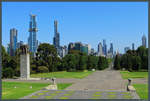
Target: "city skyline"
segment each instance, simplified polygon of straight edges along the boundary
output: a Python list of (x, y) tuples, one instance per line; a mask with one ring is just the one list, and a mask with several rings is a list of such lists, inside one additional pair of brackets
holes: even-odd
[[(140, 32), (144, 32), (147, 38), (148, 33), (146, 29), (149, 29), (147, 28), (148, 25), (144, 25), (148, 23), (146, 22), (147, 20), (146, 19), (136, 19), (136, 21), (140, 20), (140, 22), (142, 22), (142, 24), (140, 23), (139, 24), (141, 24), (139, 27), (141, 27), (141, 30), (140, 29), (136, 29), (136, 31), (133, 30), (135, 27), (132, 27), (133, 29), (132, 30), (130, 28), (126, 28), (126, 29), (130, 29), (131, 30), (131, 32), (129, 32), (131, 34), (131, 32), (136, 32), (129, 36), (124, 36), (124, 34), (122, 35), (117, 34), (112, 34), (115, 33), (115, 31), (112, 32), (111, 31), (109, 32), (105, 30), (105, 32), (100, 31), (101, 30), (101, 27), (100, 27), (100, 30), (98, 29), (98, 27), (97, 27), (99, 24), (98, 23), (95, 23), (95, 26), (92, 27), (91, 29), (93, 29), (93, 27), (96, 27), (95, 29), (97, 30), (97, 33), (103, 33), (103, 34), (95, 34), (95, 35), (92, 35), (94, 32), (90, 34), (88, 32), (90, 30), (90, 32), (95, 30), (85, 29), (87, 26), (85, 25), (86, 23), (83, 24), (77, 21), (78, 23), (73, 23), (71, 22), (69, 23), (67, 20), (62, 20), (65, 19), (65, 16), (62, 15), (62, 16), (58, 16), (56, 15), (56, 17), (54, 17), (55, 15), (51, 16), (48, 15), (46, 16), (46, 19), (49, 18), (49, 20), (47, 21), (49, 25), (45, 25), (43, 26), (41, 24), (42, 21), (46, 21), (45, 19), (42, 19), (42, 15), (38, 13), (36, 13), (36, 10), (34, 11), (34, 9), (33, 9), (34, 13), (32, 13), (37, 15), (38, 20), (37, 20), (37, 25), (39, 29), (39, 31), (37, 33), (38, 40), (43, 43), (44, 42), (50, 43), (53, 44), (54, 31), (53, 30), (53, 22), (54, 20), (58, 20), (59, 23), (59, 25), (58, 25), (58, 31), (60, 33), (60, 44), (61, 46), (67, 45), (68, 46), (69, 43), (71, 42), (82, 42), (83, 43), (91, 44), (92, 48), (94, 48), (97, 51), (97, 46), (99, 42), (102, 42), (104, 38), (106, 40), (107, 47), (109, 49), (110, 48), (110, 43), (113, 43), (114, 51), (119, 50), (119, 52), (123, 53), (124, 52), (124, 47), (130, 47), (131, 48), (132, 47), (132, 43), (134, 43), (135, 45), (135, 50), (138, 46), (142, 45), (141, 37), (143, 36), (143, 33)], [(8, 43), (9, 43), (9, 31), (11, 28), (16, 28), (18, 30), (18, 41), (23, 41), (24, 42), (27, 43), (27, 38), (25, 38), (29, 36), (29, 33), (28, 30), (25, 29), (29, 26), (29, 17), (28, 16), (29, 14), (24, 16), (25, 19), (28, 19), (24, 21), (24, 20), (21, 23), (25, 23), (26, 26), (24, 26), (24, 29), (23, 26), (19, 26), (19, 24), (20, 22), (19, 21), (12, 24), (7, 25), (9, 23), (5, 22), (5, 20), (3, 20), (4, 23), (2, 23), (4, 25), (4, 27), (2, 26), (3, 38), (5, 41), (3, 41), (3, 44), (4, 46), (7, 46)], [(132, 8), (132, 6), (136, 6), (138, 10), (139, 8), (142, 8), (141, 6), (138, 7), (138, 5), (145, 5), (145, 7), (143, 7), (143, 9), (146, 8), (146, 3), (128, 3), (126, 5), (130, 5), (129, 8)], [(11, 5), (11, 3), (3, 3), (3, 5), (5, 4), (5, 6), (2, 7), (6, 7), (7, 6), (8, 9), (4, 8), (3, 11), (8, 10), (9, 11), (10, 10), (8, 6), (10, 6)], [(58, 8), (61, 8), (61, 3), (49, 3), (51, 6), (53, 4), (58, 4), (57, 6), (56, 5), (54, 5), (55, 8), (58, 6)], [(42, 35), (43, 32), (40, 32), (40, 30), (44, 27), (46, 27), (46, 31), (45, 32), (46, 34), (45, 35)], [(112, 5), (112, 8), (115, 8), (114, 5), (110, 4), (109, 2), (108, 5), (105, 3), (108, 6), (108, 8), (111, 8)], [(71, 27), (68, 27), (70, 23), (75, 24), (77, 28), (72, 28), (73, 26), (70, 25)], [(75, 8), (82, 8), (79, 6), (72, 7), (73, 12), (74, 10), (76, 11)], [(100, 3), (95, 6), (94, 6), (95, 8), (99, 8), (98, 6), (100, 6), (100, 8), (102, 7), (100, 5), (102, 4)], [(87, 8), (88, 4), (90, 4), (90, 3), (85, 3), (86, 4), (85, 8), (83, 9), (83, 12), (85, 8)], [(82, 28), (80, 30), (77, 29), (78, 28), (78, 26), (80, 26), (81, 27), (82, 26)], [(76, 34), (68, 34), (74, 32), (74, 33), (78, 32), (76, 37)], [(7, 14), (3, 14), (4, 16), (2, 16), (2, 20)], [(75, 5), (80, 4), (84, 4), (84, 3), (75, 3)], [(8, 19), (8, 21), (10, 21), (11, 22), (14, 19)], [(27, 5), (24, 4), (24, 8), (28, 7)], [(106, 21), (106, 23), (103, 22), (103, 24), (106, 24), (105, 28), (108, 22)], [(148, 14), (145, 12), (144, 18)], [(68, 24), (67, 25), (66, 27), (65, 21), (67, 21)], [(143, 25), (147, 27), (144, 30)], [(129, 25), (129, 27), (130, 27), (136, 24), (135, 23), (133, 25)], [(77, 18), (80, 19), (80, 17), (79, 16), (76, 16)], [(81, 15), (82, 20), (83, 20), (83, 15)], [(101, 19), (97, 17), (97, 19), (102, 20)], [(27, 33), (22, 35), (21, 33)], [(13, 5), (12, 6), (13, 8), (17, 8), (17, 7), (13, 7)], [(123, 8), (128, 8), (128, 7), (123, 7)], [(133, 16), (130, 17), (132, 18), (133, 21)], [(81, 26), (76, 24), (81, 24)], [(122, 30), (122, 33), (124, 33), (123, 31), (125, 30)], [(63, 6), (65, 3), (62, 3)], [(63, 16), (63, 19), (60, 18)], [(114, 13), (118, 13), (114, 11)], [(10, 12), (8, 12), (8, 16)], [(6, 17), (6, 19), (10, 17)], [(110, 26), (114, 28), (114, 26)], [(8, 30), (4, 30), (4, 28)], [(121, 30), (122, 28), (117, 30)], [(126, 42), (122, 42), (126, 40)], [(70, 7), (68, 6), (65, 8)], [(94, 23), (90, 24), (93, 25)], [(16, 3), (18, 5), (19, 3)], [(68, 5), (71, 3), (68, 3)], [(94, 4), (94, 3), (91, 3), (91, 4)], [(55, 10), (58, 11), (58, 9)], [(119, 12), (119, 14), (122, 14)], [(129, 15), (131, 12), (129, 12)], [(142, 14), (142, 13), (139, 13), (139, 14)], [(140, 16), (140, 17), (143, 17), (143, 16)], [(110, 23), (110, 24), (113, 24), (113, 23)], [(14, 25), (14, 24), (17, 24), (17, 25)], [(11, 25), (14, 25), (14, 26), (11, 26)], [(8, 28), (6, 26), (9, 26)], [(117, 26), (117, 27), (120, 27), (120, 26)], [(70, 28), (71, 28), (71, 31), (70, 31)], [(7, 33), (7, 34), (4, 34), (4, 33)], [(122, 37), (123, 37), (123, 40), (122, 40)], [(69, 30), (68, 32), (67, 29)], [(29, 5), (30, 3), (28, 3)], [(119, 7), (118, 6), (116, 8)], [(100, 11), (101, 9), (99, 9)], [(52, 18), (53, 16), (54, 18)], [(70, 19), (68, 19), (70, 21)], [(96, 21), (94, 20), (94, 22)], [(143, 22), (142, 20), (144, 20)], [(48, 21), (50, 21), (49, 23)], [(85, 22), (84, 20), (83, 22)], [(89, 21), (90, 23), (91, 21)], [(86, 26), (85, 28), (84, 26)], [(22, 27), (22, 29), (20, 27)], [(65, 28), (63, 29), (63, 27)], [(84, 29), (83, 31), (82, 29)], [(86, 31), (86, 33), (84, 31)], [(82, 34), (82, 32), (84, 33)], [(112, 33), (111, 35), (110, 33)], [(136, 36), (135, 34), (137, 34)], [(6, 35), (5, 37), (4, 35)], [(91, 37), (91, 35), (93, 36)], [(41, 37), (39, 37), (40, 35)], [(111, 38), (112, 36), (113, 38)], [(135, 38), (133, 38), (134, 36)], [(121, 46), (119, 44), (121, 44)], [(13, 18), (13, 15), (12, 18)], [(107, 17), (107, 16), (104, 16)], [(118, 23), (118, 22), (115, 22)], [(117, 31), (116, 32), (118, 33)], [(126, 34), (129, 35), (129, 34)], [(90, 8), (90, 6), (89, 7)], [(141, 11), (142, 12), (142, 10)]]

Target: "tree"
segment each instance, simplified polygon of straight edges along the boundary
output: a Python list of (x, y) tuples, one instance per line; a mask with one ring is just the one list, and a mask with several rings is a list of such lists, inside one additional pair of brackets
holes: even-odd
[(87, 69), (90, 70), (93, 68), (93, 60), (91, 55), (88, 56), (87, 65)]
[(86, 68), (86, 63), (87, 59), (86, 61), (86, 56), (82, 55), (80, 55), (79, 61), (79, 65), (78, 70), (85, 70)]
[(114, 69), (118, 70), (121, 69), (120, 63), (120, 59), (119, 55), (116, 55), (114, 63)]
[(148, 69), (148, 48), (147, 50), (144, 46), (140, 46), (139, 48), (138, 46), (137, 53), (140, 57), (141, 59), (141, 68), (144, 69)]
[(2, 71), (2, 78), (13, 78), (14, 74), (14, 70), (12, 68), (8, 67), (9, 68), (4, 68)]
[(132, 69), (135, 70), (140, 70), (141, 68), (141, 60), (140, 56), (134, 56), (132, 62)]
[(40, 66), (44, 66), (48, 67), (49, 71), (51, 71), (52, 72), (57, 70), (57, 66), (56, 68), (57, 64), (57, 62), (58, 60), (56, 48), (54, 46), (47, 43), (42, 43), (44, 44), (40, 44), (37, 50), (36, 57), (36, 61), (37, 61), (36, 65), (37, 67)]

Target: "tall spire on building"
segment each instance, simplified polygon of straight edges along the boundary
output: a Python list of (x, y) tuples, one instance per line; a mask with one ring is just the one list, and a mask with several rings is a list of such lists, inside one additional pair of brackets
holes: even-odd
[(35, 56), (35, 52), (37, 51), (38, 44), (37, 37), (37, 33), (38, 29), (37, 28), (36, 15), (30, 14), (30, 18), (29, 27), (29, 34), (30, 34), (28, 38), (28, 44), (30, 53), (31, 51)]
[(142, 40), (142, 46), (146, 47), (146, 37), (143, 33)]
[(58, 51), (60, 47), (60, 38), (58, 30), (57, 26), (58, 28), (58, 23), (56, 19), (54, 22), (54, 34), (53, 43), (55, 47), (57, 50)]

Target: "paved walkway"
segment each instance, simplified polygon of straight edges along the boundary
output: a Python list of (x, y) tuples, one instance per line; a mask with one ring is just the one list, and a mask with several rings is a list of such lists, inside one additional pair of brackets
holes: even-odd
[(22, 99), (139, 99), (139, 96), (135, 93), (137, 92), (127, 92), (126, 89), (126, 81), (128, 80), (123, 80), (121, 76), (119, 71), (115, 71), (108, 68), (108, 69), (101, 71), (97, 71), (83, 79), (79, 79), (75, 81), (73, 85), (69, 87), (65, 90), (41, 90), (37, 92), (31, 94), (31, 95), (23, 97)]
[(120, 91), (126, 91), (126, 80), (123, 80), (121, 76), (119, 71), (109, 70), (106, 70), (102, 71), (97, 71), (83, 79), (74, 84), (66, 89), (67, 90), (103, 90), (107, 91), (111, 90)]
[(79, 91), (63, 90), (41, 90), (28, 96), (21, 98), (24, 99), (139, 99), (139, 98), (135, 92), (130, 93), (132, 92), (120, 91), (83, 91), (77, 90)]

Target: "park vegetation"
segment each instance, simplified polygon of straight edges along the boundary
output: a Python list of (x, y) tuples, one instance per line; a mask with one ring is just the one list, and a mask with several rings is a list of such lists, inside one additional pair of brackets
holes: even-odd
[[(111, 60), (101, 56), (88, 55), (79, 51), (75, 50), (70, 50), (66, 56), (62, 58), (58, 57), (58, 55), (56, 49), (53, 45), (47, 43), (43, 43), (39, 45), (35, 56), (34, 58), (31, 52), (30, 55), (30, 69), (31, 74), (42, 73), (46, 73), (60, 71), (74, 72), (87, 70), (91, 70), (93, 69), (98, 70), (102, 70), (108, 67), (108, 66), (111, 61)], [(20, 75), (20, 49), (17, 49), (16, 52), (15, 56), (10, 56), (6, 51), (4, 47), (2, 45), (2, 78), (6, 78), (19, 77)]]
[(147, 72), (148, 68), (148, 48), (143, 47), (145, 46), (141, 46), (136, 49), (138, 50), (128, 50), (125, 54), (121, 55), (117, 54), (114, 61), (114, 68), (117, 70), (123, 69), (123, 68), (131, 72), (132, 71), (141, 71), (146, 70)]

